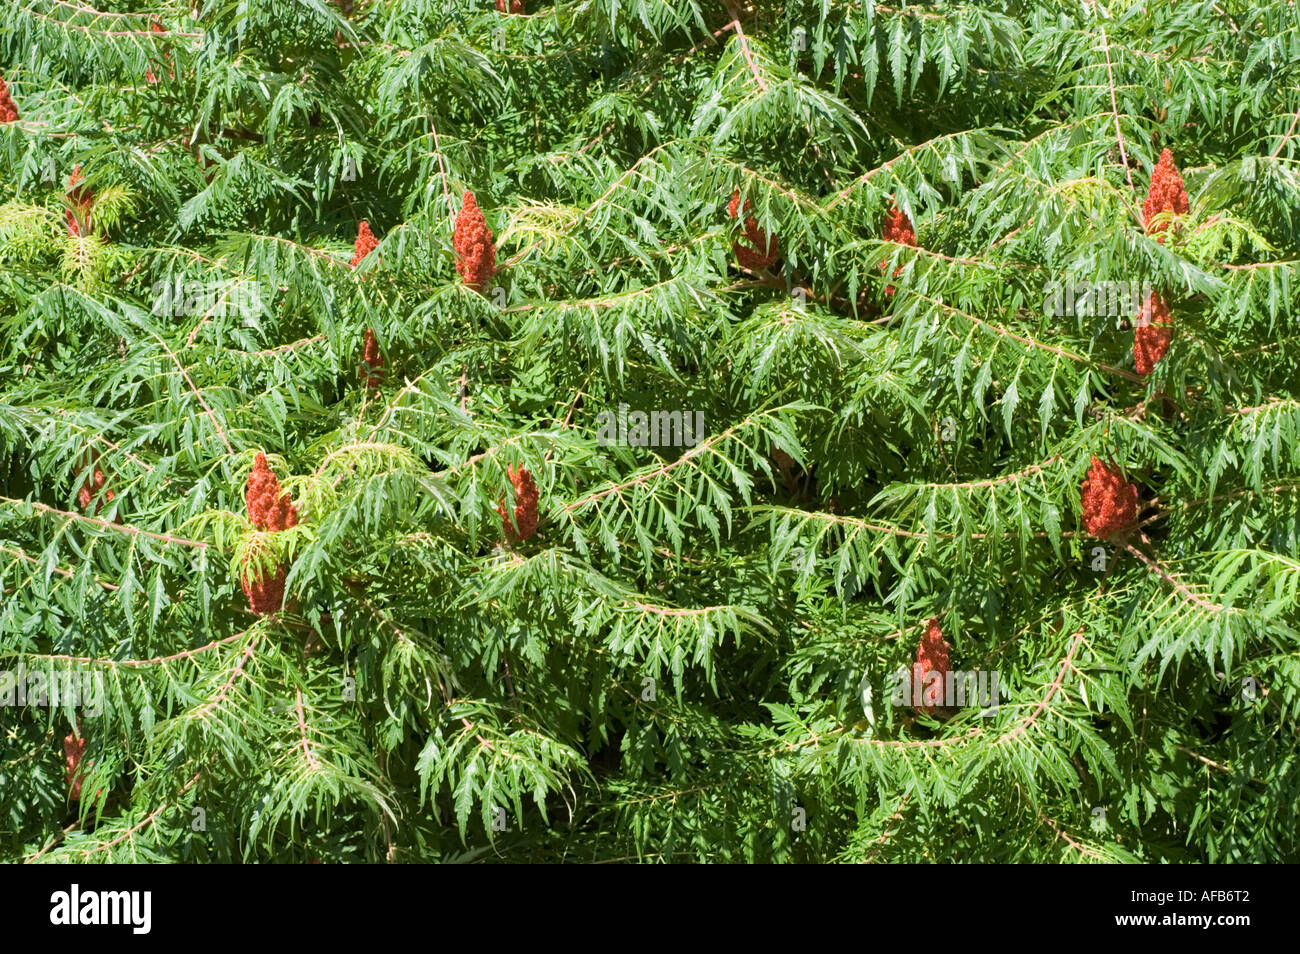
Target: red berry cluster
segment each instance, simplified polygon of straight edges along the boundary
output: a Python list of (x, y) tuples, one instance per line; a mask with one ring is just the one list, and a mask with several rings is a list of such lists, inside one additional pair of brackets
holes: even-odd
[(67, 197), (71, 207), (65, 211), (68, 233), (71, 237), (80, 237), (89, 234), (93, 228), (90, 216), (90, 211), (94, 201), (94, 192), (87, 186), (83, 184), (84, 178), (81, 173), (81, 166), (77, 164), (69, 177)]
[(359, 225), (357, 234), (354, 244), (354, 254), (350, 262), (351, 268), (356, 268), (365, 257), (378, 246), (378, 241), (373, 235), (366, 220), (362, 220)]
[[(156, 18), (150, 23), (150, 30), (155, 33), (164, 33), (168, 32)], [(174, 79), (174, 71), (171, 66), (171, 56), (170, 51), (164, 52), (164, 57), (168, 65), (168, 74), (170, 79)], [(159, 82), (151, 67), (147, 69), (146, 79), (149, 84), (154, 84)]]
[(18, 111), (3, 77), (0, 77), (0, 123), (8, 123), (17, 121), (19, 117)]
[(505, 508), (504, 502), (498, 505), (497, 510), (502, 519), (504, 532), (508, 540), (515, 542), (526, 540), (533, 536), (537, 530), (539, 493), (532, 474), (521, 466), (517, 469), (508, 466), (507, 475), (513, 484), (515, 492), (515, 505), (513, 513), (513, 523)]
[(369, 389), (377, 389), (382, 386), (385, 376), (385, 360), (380, 351), (376, 336), (372, 329), (367, 328), (364, 336), (359, 375), (364, 386)]
[[(947, 684), (951, 671), (949, 655), (950, 647), (944, 638), (937, 617), (929, 620), (925, 634), (918, 645), (913, 673), (913, 701), (920, 697), (922, 705), (913, 707), (931, 714), (937, 706), (943, 705), (947, 690)], [(940, 673), (940, 678), (927, 686), (927, 675), (932, 672)]]
[(249, 601), (250, 610), (256, 614), (265, 616), (279, 612), (283, 605), (285, 584), (288, 570), (282, 566), (277, 568), (274, 574), (269, 575), (259, 574), (254, 568), (246, 571), (242, 580), (243, 589)]
[[(1166, 231), (1170, 222), (1152, 222), (1161, 213), (1171, 212), (1175, 215), (1185, 215), (1189, 208), (1189, 198), (1181, 175), (1175, 166), (1170, 149), (1166, 148), (1162, 153), (1152, 173), (1148, 193), (1143, 206), (1143, 221), (1149, 235)], [(1164, 242), (1162, 236), (1157, 240)]]
[(1128, 481), (1119, 470), (1093, 456), (1090, 469), (1080, 488), (1085, 529), (1090, 535), (1106, 541), (1136, 524), (1138, 515), (1138, 488)]
[[(275, 532), (286, 530), (298, 524), (298, 514), (288, 493), (282, 491), (278, 480), (269, 468), (264, 453), (260, 452), (256, 456), (254, 466), (247, 483), (246, 498), (249, 519), (259, 530)], [(260, 615), (268, 615), (279, 611), (282, 607), (287, 568), (280, 565), (273, 574), (267, 575), (251, 564), (251, 559), (242, 576), (242, 584), (252, 611)]]
[(496, 272), (496, 253), (491, 232), (472, 192), (465, 191), (462, 207), (456, 219), (453, 241), (453, 246), (457, 257), (456, 268), (463, 282), (481, 292)]
[(249, 477), (246, 490), (246, 503), (250, 521), (261, 531), (280, 531), (294, 527), (298, 522), (298, 514), (288, 493), (282, 491), (278, 480), (269, 467), (264, 453), (258, 452), (255, 459), (254, 467)]
[[(907, 214), (896, 206), (892, 206), (886, 213), (882, 230), (882, 236), (885, 240), (912, 247), (917, 247), (917, 240), (913, 225)], [(888, 285), (885, 289), (885, 294), (892, 297), (896, 290), (894, 285)], [(900, 266), (892, 273), (895, 278), (902, 272), (904, 267)], [(883, 259), (879, 266), (883, 272), (887, 267), (888, 261)]]
[(1158, 293), (1153, 292), (1144, 306), (1136, 323), (1133, 348), (1136, 370), (1143, 375), (1149, 374), (1166, 353), (1172, 340), (1172, 318), (1168, 304)]
[[(733, 251), (740, 265), (752, 271), (768, 267), (775, 263), (779, 255), (779, 248), (777, 238), (769, 235), (759, 227), (756, 217), (749, 215), (753, 204), (746, 199), (743, 210), (746, 215), (743, 223), (744, 237), (748, 244), (733, 241)], [(740, 192), (736, 190), (731, 198), (728, 209), (730, 218), (737, 219), (740, 213)]]
[(113, 500), (115, 495), (113, 490), (106, 488), (106, 477), (103, 470), (98, 465), (99, 453), (93, 449), (88, 456), (87, 462), (80, 470), (84, 470), (87, 466), (93, 466), (93, 471), (90, 480), (84, 482), (78, 493), (78, 500), (83, 510), (89, 511), (93, 515), (98, 511), (99, 506), (92, 507), (93, 500), (102, 496), (104, 504)]
[(69, 796), (71, 800), (79, 801), (81, 797), (83, 781), (82, 774), (79, 770), (87, 743), (86, 739), (80, 735), (80, 722), (77, 731), (69, 733), (64, 739), (65, 773), (66, 782), (69, 788)]
[(500, 13), (520, 14), (524, 14), (524, 0), (509, 0), (509, 8), (507, 12), (507, 0), (496, 0), (496, 8)]
[[(1169, 221), (1155, 222), (1156, 217), (1171, 212), (1176, 216), (1188, 213), (1189, 200), (1183, 179), (1173, 162), (1171, 151), (1166, 147), (1152, 173), (1148, 193), (1143, 206), (1143, 221), (1148, 234), (1155, 235), (1158, 242), (1163, 243)], [(1144, 305), (1136, 323), (1133, 349), (1136, 371), (1146, 376), (1164, 356), (1173, 337), (1172, 318), (1169, 306), (1158, 293), (1153, 293)]]

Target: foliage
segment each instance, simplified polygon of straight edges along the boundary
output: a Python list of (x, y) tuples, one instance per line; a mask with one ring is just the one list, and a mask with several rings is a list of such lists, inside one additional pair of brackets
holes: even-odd
[[(702, 3), (697, 0), (529, 0), (523, 14), (500, 14), (489, 0), (283, 0), (15, 0), (0, 15), (0, 68), (20, 114), (0, 130), (0, 670), (91, 673), (105, 688), (102, 708), (0, 705), (0, 858), (48, 861), (1271, 861), (1300, 859), (1300, 391), (1300, 21), (1286, 0)], [(889, 703), (890, 674), (913, 661), (929, 618), (938, 617), (956, 671), (997, 671), (1004, 703), (940, 714)], [(1150, 284), (1170, 307), (1172, 340), (1148, 376), (1133, 370), (1135, 312), (1044, 314), (1045, 287), (1064, 280)], [(1079, 489), (1095, 455), (1138, 487), (1139, 522), (1104, 542), (1085, 534)], [(602, 440), (602, 414), (620, 407), (703, 412), (702, 440), (668, 448)], [(473, 192), (495, 244), (495, 274), (478, 290), (459, 276), (452, 236), (465, 193)], [(299, 511), (298, 526), (263, 534), (247, 521), (244, 486), (260, 450)], [(1191, 200), (1149, 235), (1141, 212), (1152, 167), (1169, 147)], [(289, 567), (282, 613), (254, 616), (239, 582), (246, 564)], [(94, 230), (69, 235), (67, 179), (78, 164), (95, 196)], [(537, 485), (536, 534), (503, 533), (524, 467)], [(70, 801), (63, 746), (82, 715), (82, 801)], [(913, 225), (915, 245), (881, 236), (893, 209)], [(365, 219), (379, 244), (352, 268), (353, 240)], [(382, 380), (365, 379), (368, 329), (384, 357)]]

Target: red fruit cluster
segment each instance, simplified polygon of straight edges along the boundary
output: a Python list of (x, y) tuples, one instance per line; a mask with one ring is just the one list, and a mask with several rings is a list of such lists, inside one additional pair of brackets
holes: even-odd
[(472, 192), (465, 191), (462, 207), (456, 219), (453, 242), (457, 260), (456, 267), (463, 282), (481, 292), (496, 272), (496, 253), (491, 232)]
[(3, 77), (0, 77), (0, 123), (8, 123), (17, 121), (19, 117), (18, 111)]
[(69, 236), (78, 237), (89, 234), (92, 229), (90, 211), (94, 201), (94, 192), (87, 186), (82, 184), (84, 180), (79, 163), (74, 168), (69, 178), (67, 196), (72, 207), (66, 210), (65, 216)]
[(356, 268), (365, 257), (378, 246), (378, 241), (373, 235), (366, 220), (362, 220), (359, 225), (357, 234), (354, 244), (354, 254), (350, 262), (351, 268)]
[(380, 351), (374, 331), (368, 328), (364, 336), (359, 375), (365, 387), (369, 389), (377, 389), (382, 386), (385, 376), (385, 360)]
[(913, 224), (904, 211), (895, 206), (886, 212), (882, 231), (884, 239), (908, 246), (916, 246), (917, 242)]
[[(748, 244), (733, 241), (733, 251), (740, 265), (752, 271), (768, 267), (775, 263), (779, 255), (779, 248), (777, 238), (769, 235), (759, 227), (756, 217), (748, 214), (751, 210), (753, 204), (747, 200), (743, 210), (746, 215), (743, 224), (745, 238)], [(740, 192), (736, 190), (731, 198), (728, 209), (730, 218), (738, 219), (740, 211)]]
[[(906, 213), (894, 205), (885, 215), (882, 231), (882, 236), (885, 240), (912, 247), (917, 247), (917, 241), (913, 225)], [(886, 295), (892, 297), (896, 290), (894, 286), (890, 285), (885, 288)], [(893, 277), (898, 277), (904, 268), (900, 266), (893, 272)], [(879, 266), (884, 271), (887, 267), (888, 261), (883, 259)]]
[(503, 522), (503, 529), (508, 540), (515, 542), (526, 540), (533, 536), (537, 530), (539, 493), (533, 477), (528, 470), (520, 466), (517, 470), (512, 467), (507, 467), (507, 474), (513, 484), (515, 492), (515, 505), (513, 513), (513, 524), (503, 502), (496, 507)]
[[(164, 33), (168, 32), (156, 18), (150, 25), (150, 30), (155, 33)], [(164, 57), (168, 65), (168, 74), (170, 79), (174, 79), (174, 71), (171, 67), (171, 55), (169, 51), (164, 53)], [(146, 81), (151, 84), (156, 84), (158, 80), (151, 68), (147, 68)]]
[[(1162, 242), (1170, 221), (1153, 221), (1167, 212), (1177, 216), (1187, 214), (1189, 207), (1189, 200), (1182, 176), (1174, 165), (1171, 150), (1165, 148), (1152, 172), (1148, 193), (1143, 205), (1143, 221), (1148, 234), (1155, 235), (1158, 242)], [(1144, 305), (1136, 323), (1133, 348), (1136, 369), (1141, 376), (1149, 374), (1166, 353), (1172, 340), (1172, 319), (1168, 303), (1157, 293), (1153, 293)]]
[(1135, 485), (1127, 481), (1119, 470), (1093, 456), (1090, 469), (1080, 488), (1085, 529), (1092, 536), (1106, 540), (1136, 524), (1138, 513), (1138, 491)]
[(64, 738), (65, 772), (66, 782), (69, 788), (69, 796), (71, 800), (79, 801), (82, 793), (83, 779), (79, 771), (86, 746), (87, 740), (79, 734), (79, 731), (70, 733)]
[(249, 601), (250, 610), (259, 615), (269, 615), (279, 612), (283, 605), (284, 592), (287, 575), (287, 569), (281, 565), (272, 575), (262, 575), (254, 568), (248, 569), (243, 576), (242, 583), (244, 591)]
[(1158, 293), (1153, 292), (1144, 306), (1136, 323), (1133, 348), (1136, 370), (1143, 375), (1149, 374), (1166, 353), (1172, 340), (1172, 318), (1169, 306)]
[[(282, 531), (298, 525), (298, 514), (287, 492), (283, 492), (278, 480), (268, 467), (264, 453), (260, 452), (256, 455), (254, 466), (247, 483), (246, 498), (249, 520), (261, 531)], [(241, 581), (252, 611), (260, 615), (268, 615), (279, 611), (282, 607), (287, 568), (280, 566), (269, 577), (250, 562), (246, 566)]]
[(507, 12), (507, 0), (496, 0), (496, 8), (500, 13), (520, 14), (524, 14), (524, 0), (509, 0), (509, 8)]
[[(938, 618), (929, 619), (926, 632), (918, 646), (913, 671), (913, 701), (920, 699), (922, 705), (913, 707), (931, 714), (937, 706), (943, 705), (947, 690), (947, 685), (951, 670), (949, 655), (950, 647), (943, 637)], [(927, 681), (927, 675), (932, 672), (938, 672), (942, 678)]]
[(255, 459), (254, 467), (249, 477), (246, 490), (246, 503), (250, 521), (261, 531), (280, 531), (296, 526), (298, 522), (298, 515), (288, 492), (283, 492), (278, 480), (269, 467), (264, 453), (258, 452)]
[[(99, 456), (98, 452), (91, 450), (87, 464), (93, 466), (93, 472), (90, 480), (84, 482), (78, 493), (78, 499), (82, 509), (90, 511), (94, 515), (100, 507), (92, 507), (93, 500), (102, 496), (105, 504), (113, 500), (115, 495), (113, 489), (106, 489), (106, 477), (103, 470), (97, 464)], [(85, 465), (80, 469), (85, 470)]]
[[(1154, 218), (1166, 212), (1182, 215), (1188, 212), (1189, 200), (1182, 177), (1173, 162), (1171, 151), (1167, 147), (1162, 153), (1151, 177), (1148, 194), (1143, 205), (1143, 221), (1149, 235), (1164, 232), (1168, 228), (1169, 222), (1152, 223)], [(1158, 241), (1164, 241), (1162, 236)]]

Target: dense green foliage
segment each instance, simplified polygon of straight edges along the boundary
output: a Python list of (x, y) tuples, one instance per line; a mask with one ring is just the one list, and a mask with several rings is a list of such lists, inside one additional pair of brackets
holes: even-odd
[[(63, 742), (78, 721), (71, 707), (0, 706), (0, 858), (52, 860), (1260, 861), (1300, 859), (1300, 343), (1300, 9), (1286, 0), (887, 3), (528, 0), (524, 15), (501, 15), (484, 0), (302, 0), (11, 0), (0, 13), (0, 69), (21, 115), (0, 136), (0, 670), (94, 673), (107, 691), (101, 711), (84, 713), (83, 801), (69, 801)], [(956, 669), (999, 672), (1006, 696), (994, 714), (969, 705), (947, 721), (889, 703), (890, 674), (912, 661), (927, 619), (938, 616)], [(1045, 314), (1044, 287), (1068, 279), (1152, 284), (1172, 304), (1173, 344), (1148, 378), (1133, 371), (1133, 315)], [(1116, 462), (1140, 487), (1141, 524), (1105, 545), (1083, 533), (1079, 487), (1093, 455)], [(692, 447), (634, 447), (601, 440), (602, 413), (620, 408), (702, 411), (706, 436)], [(464, 191), (472, 189), (495, 235), (499, 275), (481, 294), (458, 278), (451, 236)], [(259, 449), (293, 497), (301, 523), (259, 535), (245, 516), (244, 486)], [(1156, 241), (1141, 220), (1150, 169), (1167, 146), (1185, 177), (1191, 210)], [(537, 478), (541, 526), (532, 538), (508, 544), (497, 506), (514, 498), (506, 468), (522, 464)], [(771, 268), (739, 268), (727, 204), (736, 189), (781, 251)], [(252, 614), (239, 577), (248, 558), (289, 566), (285, 612)], [(180, 280), (231, 294), (258, 288), (259, 309), (158, 308), (159, 283)], [(78, 164), (93, 195), (92, 227), (69, 235), (67, 181)], [(382, 388), (360, 384), (357, 359), (371, 327), (387, 359)], [(917, 248), (882, 240), (882, 219), (895, 202), (915, 224)], [(363, 218), (381, 243), (354, 271), (350, 245)]]

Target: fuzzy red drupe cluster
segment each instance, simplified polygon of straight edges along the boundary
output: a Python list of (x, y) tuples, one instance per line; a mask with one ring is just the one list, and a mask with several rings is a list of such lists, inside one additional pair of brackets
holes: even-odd
[(1138, 491), (1136, 486), (1127, 480), (1117, 468), (1092, 456), (1090, 469), (1081, 487), (1081, 499), (1085, 529), (1090, 535), (1106, 541), (1136, 524), (1138, 515)]
[(538, 522), (538, 511), (539, 493), (531, 472), (521, 466), (519, 468), (507, 467), (507, 475), (513, 484), (515, 492), (515, 506), (513, 512), (513, 523), (503, 501), (497, 508), (502, 520), (504, 533), (511, 542), (527, 540), (535, 534)]
[[(1185, 215), (1189, 208), (1189, 199), (1182, 176), (1174, 164), (1171, 151), (1167, 147), (1162, 152), (1157, 164), (1152, 173), (1148, 193), (1143, 206), (1143, 222), (1149, 234), (1157, 234), (1166, 231), (1170, 222), (1152, 222), (1161, 213), (1171, 212), (1175, 215)], [(1162, 235), (1157, 241), (1163, 241)]]
[(248, 480), (245, 497), (250, 521), (261, 531), (280, 531), (296, 526), (298, 522), (298, 515), (289, 494), (282, 491), (278, 479), (269, 468), (264, 452), (258, 452)]
[(377, 339), (373, 329), (368, 328), (365, 332), (363, 343), (359, 375), (364, 386), (369, 389), (377, 389), (382, 386), (385, 376), (384, 368), (386, 362), (380, 351)]
[(0, 123), (8, 123), (17, 121), (19, 118), (17, 107), (10, 93), (7, 85), (2, 77), (0, 77)]
[(69, 235), (75, 237), (87, 236), (93, 228), (90, 216), (90, 211), (94, 201), (94, 191), (84, 184), (84, 178), (81, 172), (81, 167), (78, 163), (74, 168), (69, 178), (67, 190), (67, 198), (72, 207), (66, 210), (65, 215)]
[(472, 192), (465, 191), (462, 207), (456, 218), (453, 245), (456, 255), (456, 268), (464, 283), (482, 292), (496, 271), (496, 253), (491, 232)]
[[(283, 492), (278, 480), (269, 468), (264, 453), (258, 452), (248, 480), (245, 497), (250, 521), (260, 530), (273, 532), (286, 530), (298, 524), (298, 514), (287, 492)], [(277, 612), (282, 608), (287, 568), (282, 565), (269, 575), (252, 565), (251, 559), (243, 572), (241, 581), (252, 611), (260, 615), (267, 615)]]
[(245, 573), (242, 580), (243, 589), (249, 601), (250, 610), (259, 615), (270, 615), (280, 611), (283, 605), (287, 569), (281, 565), (272, 575), (260, 574), (254, 570), (250, 570)]
[(1136, 371), (1143, 375), (1149, 374), (1166, 353), (1172, 340), (1172, 318), (1169, 306), (1158, 293), (1153, 292), (1144, 306), (1136, 324), (1133, 348)]
[(882, 231), (883, 236), (886, 240), (910, 246), (916, 246), (917, 242), (913, 224), (905, 212), (895, 206), (890, 209), (886, 214)]
[[(150, 30), (155, 33), (164, 33), (168, 32), (156, 18), (150, 25)], [(170, 79), (174, 79), (174, 71), (171, 66), (171, 54), (169, 51), (164, 53), (164, 58), (168, 65), (168, 75)], [(151, 67), (146, 71), (146, 79), (149, 84), (156, 84), (158, 80)]]
[[(918, 645), (913, 673), (913, 701), (919, 696), (923, 704), (916, 709), (932, 714), (936, 707), (943, 705), (951, 669), (949, 654), (951, 648), (943, 637), (938, 617), (928, 620), (926, 632)], [(927, 682), (927, 675), (932, 672), (940, 673), (941, 678)]]
[(524, 0), (509, 0), (507, 11), (507, 0), (496, 0), (496, 8), (500, 13), (520, 14), (524, 14)]
[(78, 493), (78, 500), (82, 509), (88, 511), (93, 515), (99, 510), (98, 506), (92, 507), (93, 501), (101, 496), (105, 504), (112, 501), (115, 495), (111, 488), (106, 488), (107, 479), (104, 471), (97, 464), (99, 456), (98, 452), (92, 450), (88, 456), (87, 464), (82, 466), (81, 471), (88, 466), (93, 466), (93, 472), (90, 479), (83, 483)]
[(64, 740), (65, 770), (65, 777), (69, 790), (69, 798), (74, 801), (79, 801), (82, 794), (83, 779), (80, 768), (87, 742), (85, 738), (79, 734), (80, 725), (78, 731), (69, 733)]
[[(753, 204), (746, 199), (743, 210), (746, 215), (743, 223), (744, 237), (748, 244), (733, 241), (733, 250), (740, 265), (752, 271), (768, 267), (775, 263), (780, 254), (777, 238), (769, 235), (759, 227), (756, 217), (748, 214)], [(730, 218), (737, 219), (740, 213), (740, 191), (736, 190), (731, 198), (728, 208)]]
[(351, 268), (356, 268), (367, 255), (377, 247), (378, 242), (372, 233), (366, 220), (362, 220), (359, 225), (357, 234), (354, 244), (354, 254), (350, 262)]
[[(1188, 213), (1189, 199), (1182, 176), (1174, 164), (1171, 151), (1165, 148), (1152, 172), (1147, 196), (1143, 205), (1143, 222), (1148, 234), (1156, 236), (1157, 241), (1163, 243), (1171, 221), (1154, 221), (1167, 212), (1179, 217)], [(1144, 305), (1136, 323), (1133, 348), (1136, 371), (1147, 376), (1167, 352), (1173, 336), (1171, 309), (1163, 297), (1154, 291)]]
[[(885, 215), (882, 231), (882, 236), (885, 240), (912, 247), (917, 247), (917, 240), (912, 222), (903, 210), (893, 206)], [(892, 297), (896, 291), (895, 286), (889, 284), (885, 289), (885, 294)], [(893, 277), (898, 277), (904, 268), (900, 266), (893, 272)], [(888, 261), (883, 259), (879, 266), (884, 271), (887, 267)]]

